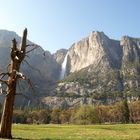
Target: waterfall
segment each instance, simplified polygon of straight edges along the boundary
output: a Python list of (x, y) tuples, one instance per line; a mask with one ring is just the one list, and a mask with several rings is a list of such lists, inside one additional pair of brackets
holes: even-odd
[(29, 99), (27, 107), (28, 106), (29, 108), (31, 101), (31, 99), (30, 101)]
[(61, 71), (60, 76), (60, 80), (64, 78), (66, 76), (67, 64), (68, 52), (67, 53), (62, 64), (61, 65)]

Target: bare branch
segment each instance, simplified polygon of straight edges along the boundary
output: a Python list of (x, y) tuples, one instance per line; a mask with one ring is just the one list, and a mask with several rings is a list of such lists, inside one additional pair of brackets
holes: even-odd
[(0, 95), (2, 95), (7, 94), (6, 90), (2, 89), (0, 89), (1, 91), (0, 90)]
[(42, 76), (43, 76), (40, 71), (40, 70), (33, 67), (28, 61), (24, 60), (25, 63), (32, 69), (36, 71)]
[(21, 52), (22, 50), (24, 55), (25, 54), (26, 48), (26, 43), (27, 33), (27, 29), (26, 27), (23, 33), (23, 36), (21, 46)]
[(27, 44), (26, 47), (31, 47), (37, 45), (35, 44)]
[(8, 87), (8, 81), (0, 79), (0, 82), (6, 84)]
[(25, 53), (27, 54), (40, 47), (38, 45), (34, 45), (35, 47)]
[[(24, 90), (27, 90), (31, 89), (32, 90), (32, 94), (33, 92), (35, 96), (37, 96), (36, 92), (32, 83), (30, 79), (25, 77), (25, 81), (28, 82), (25, 84), (28, 84), (23, 86), (22, 83), (17, 82), (19, 83), (17, 84), (20, 91), (21, 91), (21, 87), (23, 91)], [(26, 88), (25, 89), (25, 87), (26, 87)], [(25, 91), (25, 92), (26, 92), (27, 91)]]
[(25, 80), (25, 75), (23, 73), (19, 72), (16, 71), (16, 76), (17, 74), (18, 78), (20, 78), (24, 80)]
[[(30, 89), (33, 91), (35, 91), (32, 83), (30, 79), (26, 77), (25, 78), (24, 80), (27, 82), (28, 88), (26, 85), (26, 89), (32, 88)], [(21, 89), (21, 88), (25, 90), (25, 88), (22, 84), (21, 82), (20, 84), (18, 80), (17, 84), (20, 91)]]
[(17, 48), (17, 43), (15, 37), (12, 41), (13, 45), (11, 49), (13, 50), (11, 51), (15, 51)]
[(29, 86), (27, 87), (29, 88), (33, 91), (32, 94), (33, 92), (36, 97), (37, 95), (37, 94), (35, 90), (31, 80), (28, 78), (26, 78), (26, 80)]
[(34, 88), (30, 79), (29, 78), (27, 79), (26, 80), (29, 85), (29, 86), (34, 93), (35, 93), (35, 92)]
[(0, 76), (2, 76), (1, 79), (3, 79), (7, 74), (9, 77), (10, 73), (6, 72), (8, 73), (0, 73)]
[(29, 58), (30, 58), (29, 55), (26, 54), (25, 56)]
[(11, 65), (11, 64), (12, 63), (8, 64), (7, 69), (7, 71), (11, 71), (9, 69)]
[(13, 43), (12, 47), (13, 45), (11, 52), (11, 58), (13, 61), (16, 55), (17, 47), (17, 43), (15, 37), (12, 41), (12, 45)]
[[(28, 89), (28, 87), (23, 85), (23, 82), (18, 81), (17, 84), (19, 91), (23, 91), (23, 89), (25, 93)], [(25, 89), (25, 87), (26, 87), (26, 88)]]
[(14, 95), (19, 95), (24, 97), (25, 98), (26, 98), (30, 100), (30, 98), (26, 95), (22, 93), (17, 93)]
[(21, 87), (19, 83), (19, 81), (17, 81), (17, 86), (20, 91), (21, 91)]

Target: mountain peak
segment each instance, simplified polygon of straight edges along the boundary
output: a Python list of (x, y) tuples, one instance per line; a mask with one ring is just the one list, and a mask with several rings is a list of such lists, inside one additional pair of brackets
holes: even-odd
[(20, 40), (20, 38), (16, 33), (16, 32), (5, 30), (0, 30), (0, 47), (5, 47), (3, 48), (8, 47), (12, 46), (11, 45), (11, 41), (14, 39), (12, 38), (16, 38), (17, 42), (21, 41)]
[(104, 32), (103, 31), (99, 32), (101, 31), (92, 31), (91, 34), (98, 35), (99, 35), (103, 34), (104, 36)]
[(92, 31), (90, 34), (90, 36), (94, 36), (105, 37), (103, 36), (107, 37), (102, 30), (101, 32), (99, 31)]
[(109, 38), (108, 36), (103, 33), (105, 32), (93, 31), (92, 31), (89, 36), (89, 40), (92, 40), (90, 41), (96, 40), (97, 42), (101, 42), (105, 41), (105, 42), (110, 39)]
[(0, 31), (0, 37), (6, 37), (13, 36), (17, 37), (18, 35), (17, 36), (16, 32), (2, 29)]
[(139, 47), (140, 45), (140, 38), (135, 38), (128, 36), (124, 36), (121, 38), (120, 45), (123, 46), (127, 46), (128, 45), (132, 47), (132, 45), (130, 44), (134, 43), (138, 45)]

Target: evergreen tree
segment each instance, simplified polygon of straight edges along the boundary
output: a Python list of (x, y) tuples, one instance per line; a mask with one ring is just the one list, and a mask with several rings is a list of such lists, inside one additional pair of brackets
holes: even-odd
[(122, 122), (125, 123), (129, 123), (130, 113), (128, 105), (127, 98), (125, 98), (122, 103)]

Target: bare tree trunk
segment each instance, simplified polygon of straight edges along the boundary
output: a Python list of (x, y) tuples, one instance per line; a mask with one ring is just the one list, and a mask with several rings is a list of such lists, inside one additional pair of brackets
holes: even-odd
[(10, 138), (11, 140), (12, 136), (11, 131), (12, 127), (12, 123), (13, 109), (14, 103), (16, 92), (16, 84), (19, 77), (18, 78), (17, 72), (19, 72), (21, 62), (22, 62), (25, 57), (26, 49), (26, 41), (27, 33), (27, 29), (25, 29), (23, 35), (22, 43), (21, 46), (20, 51), (18, 47), (17, 49), (17, 44), (15, 39), (11, 42), (13, 42), (12, 46), (11, 55), (11, 62), (9, 76), (7, 83), (7, 89), (6, 93), (7, 93), (5, 98), (3, 111), (2, 116), (1, 122), (0, 135), (1, 138)]

